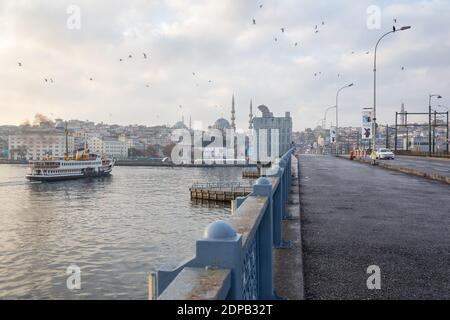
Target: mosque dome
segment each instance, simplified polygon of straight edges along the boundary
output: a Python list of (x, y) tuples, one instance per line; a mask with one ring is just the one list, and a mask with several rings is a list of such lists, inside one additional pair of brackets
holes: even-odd
[(179, 121), (177, 123), (176, 122), (172, 128), (175, 129), (188, 129), (188, 127), (183, 123), (185, 122)]
[(217, 119), (212, 127), (214, 129), (225, 130), (231, 128), (230, 124), (227, 120), (223, 118), (218, 118), (220, 119)]

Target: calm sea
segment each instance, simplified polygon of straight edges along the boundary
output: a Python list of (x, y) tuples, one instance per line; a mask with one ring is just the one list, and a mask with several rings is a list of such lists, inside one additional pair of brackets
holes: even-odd
[[(188, 188), (194, 182), (240, 181), (242, 168), (163, 168), (141, 167), (115, 167), (111, 177), (84, 180), (43, 183), (31, 183), (25, 180), (26, 166), (12, 165), (0, 165), (0, 299), (147, 299), (147, 279), (149, 271), (167, 267), (173, 267), (194, 254), (195, 240), (200, 237), (208, 223), (218, 219), (227, 219), (230, 213), (230, 206), (191, 202)], [(66, 288), (67, 277), (66, 270), (72, 263), (81, 268), (81, 290), (75, 292)]]

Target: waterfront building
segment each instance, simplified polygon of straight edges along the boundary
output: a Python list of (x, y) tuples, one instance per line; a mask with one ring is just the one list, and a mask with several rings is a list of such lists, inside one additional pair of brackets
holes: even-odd
[[(50, 129), (25, 129), (20, 132), (9, 136), (8, 141), (9, 158), (15, 160), (41, 160), (52, 157), (63, 157), (66, 152), (66, 138), (64, 130)], [(70, 135), (67, 137), (68, 145), (68, 152), (72, 153), (74, 149), (74, 137)]]
[[(258, 156), (253, 155), (254, 160), (264, 160), (260, 158), (263, 149), (267, 149), (267, 156), (272, 159), (275, 156), (283, 155), (291, 148), (292, 142), (292, 119), (289, 112), (286, 112), (284, 117), (274, 117), (266, 105), (261, 105), (257, 108), (262, 112), (262, 117), (254, 117), (252, 121), (254, 133), (253, 132), (254, 146)], [(272, 154), (272, 137), (274, 130), (278, 130), (278, 136), (279, 154)], [(267, 135), (266, 146), (260, 145), (261, 141), (260, 137), (265, 128)]]
[(89, 150), (94, 153), (113, 158), (118, 159), (124, 159), (128, 158), (128, 147), (127, 143), (125, 143), (113, 137), (94, 137), (96, 136), (88, 138), (87, 142)]

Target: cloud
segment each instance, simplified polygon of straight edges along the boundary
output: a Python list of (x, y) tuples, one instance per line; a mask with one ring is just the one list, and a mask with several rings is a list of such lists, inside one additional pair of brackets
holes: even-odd
[[(393, 123), (395, 112), (404, 101), (409, 111), (425, 110), (428, 93), (437, 92), (448, 98), (450, 40), (447, 22), (450, 18), (450, 1), (376, 1), (382, 10), (382, 30), (368, 30), (366, 26), (366, 9), (373, 1), (296, 1), (292, 0), (240, 1), (131, 0), (127, 1), (53, 1), (49, 0), (23, 1), (5, 0), (0, 5), (0, 93), (1, 123), (18, 123), (38, 112), (56, 117), (86, 119), (124, 124), (172, 124), (181, 118), (180, 104), (184, 115), (208, 125), (222, 114), (228, 117), (232, 93), (236, 96), (238, 126), (247, 127), (249, 100), (253, 99), (254, 105), (267, 104), (275, 114), (282, 116), (286, 110), (292, 112), (295, 130), (313, 126), (322, 118), (325, 108), (335, 104), (335, 90), (353, 81), (355, 86), (340, 95), (340, 124), (345, 125), (359, 125), (361, 108), (371, 106), (373, 98), (373, 48), (378, 37), (391, 28), (395, 17), (399, 24), (411, 24), (413, 29), (385, 38), (379, 48), (378, 99), (379, 121)], [(81, 8), (81, 30), (69, 30), (66, 26), (68, 6), (74, 4)], [(54, 78), (54, 85), (46, 84), (43, 78)], [(143, 59), (143, 52), (148, 53), (149, 59)], [(17, 65), (18, 60), (24, 64), (20, 69)], [(316, 24), (320, 33), (314, 33)]]

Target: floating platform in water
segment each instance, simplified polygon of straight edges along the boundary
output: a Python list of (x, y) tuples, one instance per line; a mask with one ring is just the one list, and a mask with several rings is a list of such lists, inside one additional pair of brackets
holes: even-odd
[(253, 188), (251, 184), (243, 183), (196, 183), (191, 186), (190, 191), (191, 199), (211, 200), (216, 201), (232, 201), (239, 197), (245, 197), (253, 191)]

